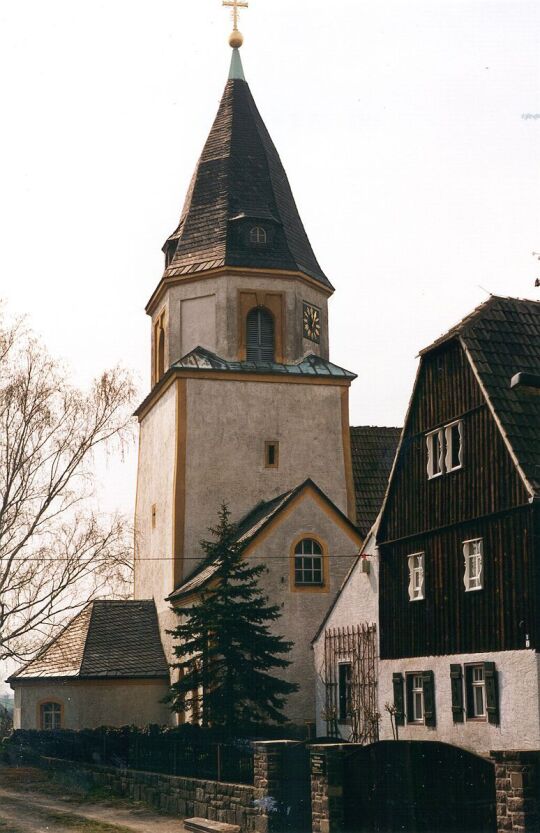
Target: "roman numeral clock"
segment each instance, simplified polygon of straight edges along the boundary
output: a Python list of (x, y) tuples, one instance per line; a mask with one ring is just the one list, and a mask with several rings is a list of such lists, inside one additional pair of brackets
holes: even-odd
[(303, 307), (303, 336), (308, 339), (316, 343), (320, 343), (321, 325), (321, 310), (315, 306), (304, 302)]

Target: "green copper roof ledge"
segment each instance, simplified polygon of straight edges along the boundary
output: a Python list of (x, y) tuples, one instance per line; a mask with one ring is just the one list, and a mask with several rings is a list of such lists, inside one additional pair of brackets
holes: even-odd
[(232, 52), (231, 62), (229, 74), (229, 80), (241, 80), (245, 81), (245, 78), (241, 59), (239, 51), (237, 48), (234, 48)]

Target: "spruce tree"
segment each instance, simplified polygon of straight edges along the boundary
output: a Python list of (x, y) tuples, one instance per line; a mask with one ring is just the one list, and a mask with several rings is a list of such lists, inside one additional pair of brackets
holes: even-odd
[(293, 644), (272, 633), (268, 625), (280, 618), (280, 606), (269, 604), (258, 584), (258, 578), (267, 568), (262, 564), (251, 566), (243, 557), (246, 544), (236, 541), (236, 528), (230, 521), (230, 512), (224, 504), (219, 513), (219, 525), (209, 530), (215, 539), (200, 543), (207, 557), (206, 563), (218, 565), (210, 585), (193, 605), (175, 609), (181, 623), (170, 633), (178, 643), (173, 647), (178, 660), (174, 665), (180, 672), (180, 679), (172, 686), (168, 699), (174, 712), (190, 709), (194, 722), (200, 721), (203, 726), (221, 727), (229, 732), (255, 725), (287, 722), (282, 713), (288, 695), (298, 689), (297, 685), (281, 679), (275, 675), (276, 669), (285, 669), (291, 663), (285, 657)]

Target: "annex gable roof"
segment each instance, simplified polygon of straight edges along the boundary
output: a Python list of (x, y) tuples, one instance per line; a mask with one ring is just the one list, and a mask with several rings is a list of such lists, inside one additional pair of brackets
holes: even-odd
[(160, 637), (156, 608), (153, 601), (121, 601), (103, 600), (89, 603), (38, 656), (13, 674), (8, 681), (22, 682), (40, 679), (99, 679), (168, 678), (169, 672)]
[(540, 495), (540, 396), (536, 396), (524, 386), (511, 387), (511, 379), (519, 373), (540, 375), (540, 302), (524, 299), (492, 296), (422, 352), (421, 356), (436, 349), (452, 339), (458, 339), (466, 354), (509, 449), (525, 483), (532, 495)]
[[(360, 541), (361, 537), (358, 529), (346, 516), (311, 479), (307, 479), (297, 487), (267, 501), (260, 502), (241, 519), (237, 526), (235, 540), (249, 548), (271, 524), (281, 518), (286, 509), (294, 504), (296, 500), (310, 493), (316, 497), (324, 508), (336, 518), (344, 527), (350, 536)], [(172, 602), (177, 601), (203, 589), (218, 573), (220, 566), (219, 560), (206, 560), (196, 568), (194, 572), (176, 588), (168, 598)]]

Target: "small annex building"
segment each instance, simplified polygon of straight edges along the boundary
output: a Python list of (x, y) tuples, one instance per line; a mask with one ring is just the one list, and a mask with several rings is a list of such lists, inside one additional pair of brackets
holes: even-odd
[(168, 723), (168, 707), (161, 702), (168, 692), (169, 671), (161, 642), (155, 605), (153, 601), (115, 601), (92, 601), (69, 623), (67, 627), (30, 662), (10, 677), (8, 681), (14, 691), (14, 729), (96, 728), (103, 725), (121, 726), (131, 723), (139, 725)]

